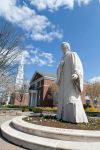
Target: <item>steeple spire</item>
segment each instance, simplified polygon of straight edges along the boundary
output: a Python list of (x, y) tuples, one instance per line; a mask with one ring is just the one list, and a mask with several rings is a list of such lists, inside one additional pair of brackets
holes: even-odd
[(22, 52), (20, 61), (18, 71), (16, 78), (15, 88), (18, 90), (20, 90), (22, 87), (24, 83), (24, 56)]

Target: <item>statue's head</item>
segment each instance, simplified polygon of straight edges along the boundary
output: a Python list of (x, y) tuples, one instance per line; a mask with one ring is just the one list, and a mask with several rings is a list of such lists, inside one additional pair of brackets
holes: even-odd
[(61, 47), (61, 48), (63, 51), (65, 55), (69, 50), (70, 52), (70, 44), (67, 42), (62, 42)]

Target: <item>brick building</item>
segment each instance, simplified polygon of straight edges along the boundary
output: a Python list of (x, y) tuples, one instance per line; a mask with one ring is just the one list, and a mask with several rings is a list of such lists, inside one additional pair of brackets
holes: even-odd
[[(56, 78), (56, 76), (48, 74), (48, 73), (35, 72), (33, 75), (33, 76), (30, 82), (29, 93), (29, 104), (30, 108), (32, 106), (53, 106), (53, 104), (54, 104), (52, 95), (49, 90), (50, 85), (55, 82)], [(84, 89), (81, 95), (82, 99), (82, 103), (85, 104), (87, 103), (87, 100), (86, 102), (87, 98), (85, 90), (86, 91), (87, 84), (85, 82), (84, 84)]]
[(15, 105), (21, 106), (19, 105), (24, 106), (28, 106), (29, 104), (29, 93), (27, 92), (26, 91), (23, 95), (22, 101), (20, 103), (19, 96), (19, 92), (15, 91), (17, 92), (11, 94), (10, 103), (10, 104)]
[(50, 85), (55, 82), (56, 78), (56, 76), (45, 73), (38, 72), (36, 71), (33, 75), (33, 76), (30, 82), (29, 93), (29, 104), (30, 108), (32, 106), (53, 106), (53, 99), (52, 95), (49, 90)]

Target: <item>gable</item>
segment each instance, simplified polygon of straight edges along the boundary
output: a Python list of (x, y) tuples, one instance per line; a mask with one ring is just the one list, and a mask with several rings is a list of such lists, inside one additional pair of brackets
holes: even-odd
[(34, 81), (42, 77), (44, 77), (38, 73), (37, 73), (33, 79), (33, 81)]
[(32, 82), (44, 76), (42, 76), (42, 75), (37, 72), (35, 73), (34, 73), (32, 78), (30, 82)]

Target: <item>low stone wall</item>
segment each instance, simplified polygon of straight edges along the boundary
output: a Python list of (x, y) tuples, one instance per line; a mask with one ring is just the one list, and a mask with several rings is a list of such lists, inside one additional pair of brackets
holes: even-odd
[(0, 115), (21, 115), (22, 111), (22, 109), (20, 108), (0, 108)]
[(57, 112), (57, 110), (43, 110), (42, 113), (47, 114), (56, 114)]

